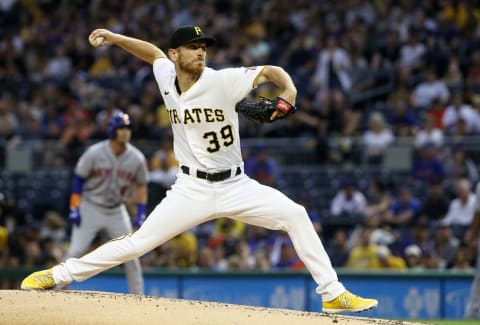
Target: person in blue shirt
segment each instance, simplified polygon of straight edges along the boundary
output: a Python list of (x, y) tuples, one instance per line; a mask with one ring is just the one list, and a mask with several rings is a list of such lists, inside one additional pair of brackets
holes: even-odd
[(245, 169), (245, 173), (256, 180), (260, 183), (265, 185), (274, 187), (277, 183), (279, 175), (279, 170), (277, 162), (269, 155), (267, 151), (265, 146), (258, 146), (252, 151), (253, 155), (246, 159), (244, 169)]
[(445, 176), (445, 170), (443, 162), (438, 158), (437, 148), (431, 143), (427, 143), (421, 150), (418, 158), (414, 160), (411, 171), (411, 175), (415, 181), (419, 181), (425, 184), (427, 184), (434, 180), (443, 180)]
[(400, 188), (396, 198), (393, 201), (389, 209), (386, 213), (383, 218), (383, 222), (390, 225), (394, 228), (400, 230), (404, 229), (406, 230), (414, 224), (421, 212), (421, 201), (417, 198), (412, 195), (411, 190), (407, 187)]

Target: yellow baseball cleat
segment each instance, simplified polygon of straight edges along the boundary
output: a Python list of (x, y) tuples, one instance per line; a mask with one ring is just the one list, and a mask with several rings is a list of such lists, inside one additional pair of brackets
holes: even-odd
[(46, 290), (54, 288), (56, 285), (53, 276), (52, 269), (40, 271), (31, 274), (24, 279), (21, 284), (21, 289), (26, 290)]
[(378, 301), (374, 299), (366, 299), (353, 294), (348, 291), (346, 291), (334, 299), (330, 301), (323, 302), (322, 311), (326, 313), (354, 312), (360, 312), (372, 309), (377, 307)]

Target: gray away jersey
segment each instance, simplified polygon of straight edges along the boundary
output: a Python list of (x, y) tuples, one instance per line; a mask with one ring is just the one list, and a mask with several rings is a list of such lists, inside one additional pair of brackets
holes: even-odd
[(105, 140), (89, 147), (86, 151), (80, 158), (75, 169), (75, 174), (85, 179), (85, 183), (82, 198), (92, 203), (105, 207), (110, 207), (117, 206), (124, 202), (130, 194), (134, 184), (147, 184), (147, 168), (145, 156), (136, 148), (130, 144), (127, 144), (127, 149), (119, 156), (114, 155), (109, 144), (109, 140)]

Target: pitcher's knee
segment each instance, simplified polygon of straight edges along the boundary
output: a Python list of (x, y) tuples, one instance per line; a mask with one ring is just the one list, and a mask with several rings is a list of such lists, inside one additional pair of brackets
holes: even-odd
[(153, 249), (157, 246), (157, 242), (156, 241), (152, 241), (152, 238), (149, 238), (138, 236), (138, 234), (136, 233), (128, 235), (128, 240), (132, 249), (132, 258), (136, 258), (142, 256)]
[(300, 217), (307, 218), (308, 220), (308, 214), (306, 210), (302, 205), (295, 203), (294, 212), (296, 213), (294, 213), (297, 218)]
[(123, 256), (129, 260), (133, 259), (140, 255), (141, 253), (139, 246), (136, 242), (137, 241), (132, 238), (132, 234), (128, 234), (111, 240), (112, 244), (116, 244), (117, 249), (120, 251)]
[(285, 216), (287, 220), (292, 222), (295, 223), (300, 223), (303, 221), (308, 221), (310, 220), (306, 210), (302, 205), (295, 203), (291, 205), (289, 209), (284, 211), (286, 213)]

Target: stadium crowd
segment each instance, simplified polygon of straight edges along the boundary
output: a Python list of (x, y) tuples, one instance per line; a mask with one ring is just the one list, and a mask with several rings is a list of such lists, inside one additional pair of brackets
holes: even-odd
[[(161, 96), (153, 80), (151, 67), (116, 48), (91, 48), (86, 38), (92, 29), (102, 27), (150, 41), (165, 49), (168, 37), (175, 27), (187, 24), (197, 24), (217, 39), (219, 45), (208, 51), (208, 65), (215, 68), (269, 64), (282, 66), (291, 74), (297, 86), (299, 111), (290, 118), (270, 125), (258, 126), (241, 118), (242, 137), (293, 137), (315, 142), (318, 165), (336, 165), (340, 168), (359, 168), (362, 153), (370, 166), (381, 166), (385, 150), (394, 143), (410, 143), (416, 149), (410, 174), (403, 184), (389, 184), (372, 178), (369, 188), (359, 189), (354, 180), (345, 178), (332, 201), (328, 216), (312, 210), (310, 216), (336, 267), (414, 269), (473, 268), (476, 249), (463, 240), (473, 217), (475, 202), (474, 187), (478, 180), (477, 164), (463, 147), (463, 141), (480, 133), (480, 8), (474, 0), (427, 1), (399, 0), (368, 1), (364, 0), (233, 1), (223, 0), (199, 1), (112, 1), (9, 0), (0, 2), (0, 138), (2, 167), (8, 149), (52, 140), (61, 144), (62, 150), (54, 166), (71, 166), (88, 143), (106, 138), (106, 124), (111, 114), (121, 109), (132, 117), (132, 139), (159, 141), (158, 149), (150, 157), (151, 186), (150, 205), (159, 201), (174, 180), (177, 166), (172, 156), (169, 121)], [(201, 268), (214, 270), (304, 268), (285, 234), (221, 218), (181, 234), (142, 258), (144, 267)], [(13, 201), (2, 196), (0, 210), (0, 267), (46, 267), (63, 260), (70, 226), (66, 223), (66, 211), (49, 211), (30, 220)], [(261, 182), (274, 186), (281, 175), (279, 166), (268, 154), (268, 148), (257, 148), (252, 152), (245, 152), (246, 172)], [(276, 90), (267, 86), (257, 90), (255, 95), (273, 97)]]

